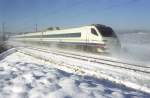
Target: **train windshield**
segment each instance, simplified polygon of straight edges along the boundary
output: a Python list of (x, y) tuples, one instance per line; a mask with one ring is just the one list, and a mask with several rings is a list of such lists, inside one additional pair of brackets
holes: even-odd
[(112, 28), (102, 25), (97, 25), (96, 27), (99, 31), (103, 37), (116, 37), (116, 35)]

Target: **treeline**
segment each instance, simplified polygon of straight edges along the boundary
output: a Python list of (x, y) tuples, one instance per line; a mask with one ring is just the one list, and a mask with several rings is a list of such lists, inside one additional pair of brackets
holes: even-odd
[(4, 42), (2, 41), (0, 41), (0, 53), (1, 53), (7, 50), (7, 48)]

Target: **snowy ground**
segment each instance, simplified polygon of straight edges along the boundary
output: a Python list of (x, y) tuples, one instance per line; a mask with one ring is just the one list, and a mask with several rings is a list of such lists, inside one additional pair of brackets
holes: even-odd
[(18, 52), (14, 52), (16, 53), (10, 54), (0, 61), (0, 98), (149, 98), (150, 96), (150, 95), (142, 92), (136, 91), (128, 88), (122, 87), (124, 86), (114, 84), (106, 80), (102, 80), (96, 79), (92, 77), (86, 76), (81, 76), (74, 74), (65, 72), (58, 69), (54, 68), (55, 64), (46, 63), (46, 62), (23, 54)]

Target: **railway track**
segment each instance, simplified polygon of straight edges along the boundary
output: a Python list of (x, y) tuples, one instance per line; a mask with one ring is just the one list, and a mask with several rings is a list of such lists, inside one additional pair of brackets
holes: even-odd
[(38, 48), (28, 47), (30, 49), (39, 51), (53, 54), (66, 57), (70, 58), (79, 59), (84, 61), (93, 62), (91, 63), (103, 64), (108, 66), (112, 66), (112, 67), (124, 69), (136, 72), (138, 72), (148, 75), (150, 75), (150, 67), (146, 66), (139, 65), (126, 63), (124, 62), (114, 60), (108, 59), (99, 58), (87, 56), (77, 54), (73, 53), (71, 53), (60, 51), (50, 51), (46, 49), (42, 49)]

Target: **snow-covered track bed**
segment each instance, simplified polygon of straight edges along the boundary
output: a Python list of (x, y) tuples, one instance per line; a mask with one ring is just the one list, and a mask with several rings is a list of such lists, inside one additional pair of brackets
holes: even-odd
[(57, 55), (65, 56), (66, 57), (78, 59), (90, 62), (102, 64), (115, 67), (125, 69), (130, 71), (134, 71), (139, 72), (141, 73), (150, 75), (150, 68), (149, 66), (145, 66), (133, 64), (128, 63), (115, 60), (114, 60), (110, 58), (104, 58), (89, 56), (85, 56), (80, 54), (70, 53), (71, 52), (57, 51), (55, 50), (51, 51), (44, 49), (29, 47), (27, 48), (32, 49), (44, 52), (51, 53)]
[[(30, 47), (22, 48), (21, 46), (19, 49), (18, 47), (18, 52), (24, 53), (24, 54), (32, 56), (36, 58), (41, 59), (47, 62), (54, 63), (57, 65), (56, 68), (66, 71), (67, 71), (75, 73), (82, 75), (86, 75), (93, 76), (97, 78), (103, 78), (114, 82), (120, 84), (124, 85), (131, 88), (150, 93), (150, 86), (149, 84), (150, 80), (149, 75), (150, 77), (149, 69), (146, 67), (139, 66), (141, 67), (140, 69), (136, 68), (133, 68), (133, 66), (137, 66), (135, 65), (132, 66), (130, 63), (128, 66), (124, 67), (126, 63), (123, 63), (120, 67), (119, 63), (121, 63), (120, 61), (115, 63), (115, 61), (113, 60), (105, 60), (101, 61), (103, 60), (97, 61), (92, 59), (97, 59), (95, 58), (91, 58), (72, 54), (59, 52), (57, 51), (51, 51), (44, 49), (42, 49)], [(129, 67), (131, 66), (132, 68)]]

